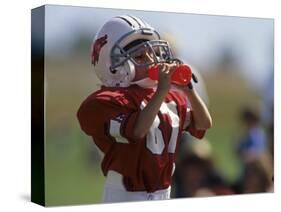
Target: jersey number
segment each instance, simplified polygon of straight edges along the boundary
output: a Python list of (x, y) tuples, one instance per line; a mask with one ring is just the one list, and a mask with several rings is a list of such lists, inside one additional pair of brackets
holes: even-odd
[[(169, 116), (171, 121), (171, 128), (172, 130), (170, 138), (168, 145), (168, 151), (169, 153), (173, 153), (175, 152), (178, 133), (179, 131), (179, 115), (178, 115), (176, 103), (172, 101), (168, 103), (163, 102), (160, 108), (160, 112), (161, 114)], [(160, 122), (159, 116), (157, 115), (147, 135), (146, 140), (146, 145), (149, 150), (154, 154), (156, 154), (161, 155), (165, 147), (165, 145), (162, 132), (159, 128)], [(146, 105), (143, 101), (141, 106), (142, 110)]]

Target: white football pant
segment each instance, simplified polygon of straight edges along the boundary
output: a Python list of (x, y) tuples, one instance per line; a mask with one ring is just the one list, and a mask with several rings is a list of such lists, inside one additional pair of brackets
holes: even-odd
[(170, 199), (170, 187), (166, 189), (156, 191), (151, 193), (145, 192), (130, 192), (126, 190), (122, 182), (122, 177), (123, 176), (118, 173), (113, 171), (109, 171), (106, 180), (104, 189), (103, 200), (104, 203), (123, 202), (137, 201), (154, 200), (165, 200)]

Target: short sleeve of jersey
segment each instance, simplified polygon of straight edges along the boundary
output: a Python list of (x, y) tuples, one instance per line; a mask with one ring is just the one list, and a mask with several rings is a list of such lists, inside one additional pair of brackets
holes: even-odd
[(115, 142), (124, 143), (134, 142), (132, 136), (133, 127), (139, 113), (121, 104), (115, 101), (108, 101), (96, 99), (91, 99), (83, 102), (78, 111), (77, 116), (81, 127), (84, 132), (94, 138), (98, 138), (106, 140), (110, 140)]
[(201, 130), (196, 128), (194, 123), (193, 114), (192, 110), (191, 110), (188, 108), (187, 108), (185, 121), (184, 126), (185, 130), (187, 131), (193, 136), (199, 139), (202, 139), (204, 137), (206, 130)]
[(137, 112), (124, 112), (115, 116), (110, 119), (108, 127), (109, 131), (109, 135), (115, 138), (115, 141), (121, 143), (131, 143), (135, 142), (135, 141), (132, 134), (136, 120), (139, 114), (139, 112), (135, 111)]

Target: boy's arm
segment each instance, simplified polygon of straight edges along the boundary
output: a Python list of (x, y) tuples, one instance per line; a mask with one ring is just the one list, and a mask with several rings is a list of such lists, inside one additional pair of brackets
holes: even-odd
[(170, 78), (173, 71), (174, 71), (174, 67), (168, 64), (161, 64), (159, 70), (159, 79), (157, 89), (154, 95), (143, 110), (140, 113), (137, 119), (134, 129), (133, 134), (135, 139), (140, 139), (146, 136), (157, 114), (158, 113), (162, 103), (164, 101), (165, 97), (168, 92), (170, 88)]
[(211, 127), (212, 125), (212, 119), (210, 114), (205, 104), (201, 98), (197, 93), (195, 89), (183, 88), (182, 89), (187, 96), (190, 103), (192, 107), (192, 112), (194, 121), (194, 125), (196, 129), (203, 130), (205, 130)]
[(164, 91), (158, 90), (157, 88), (157, 90), (152, 98), (146, 106), (140, 113), (137, 119), (133, 134), (134, 138), (139, 139), (145, 137), (149, 130), (156, 116), (167, 93)]
[[(159, 71), (159, 79), (157, 89), (154, 95), (143, 110), (141, 111), (137, 120), (134, 128), (133, 133), (135, 139), (140, 139), (144, 137), (148, 132), (158, 112), (165, 97), (169, 90), (171, 85), (170, 78), (172, 74), (176, 67), (176, 64), (161, 64)], [(212, 126), (212, 120), (209, 112), (205, 104), (196, 91), (185, 86), (186, 87), (176, 86), (180, 89), (186, 94), (191, 104), (192, 108), (194, 123), (195, 128), (199, 130), (206, 130)]]

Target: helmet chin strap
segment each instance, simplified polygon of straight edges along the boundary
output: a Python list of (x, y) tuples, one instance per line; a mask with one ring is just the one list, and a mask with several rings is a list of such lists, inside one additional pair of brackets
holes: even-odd
[(156, 86), (158, 82), (154, 80), (152, 80), (149, 78), (146, 78), (136, 81), (131, 82), (130, 84), (133, 85), (135, 84), (143, 88), (152, 88), (156, 87)]

